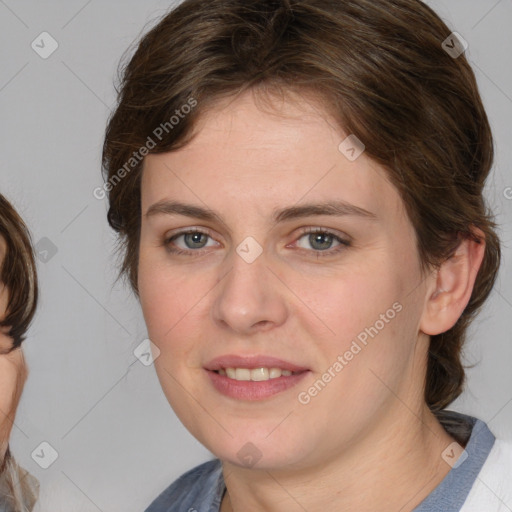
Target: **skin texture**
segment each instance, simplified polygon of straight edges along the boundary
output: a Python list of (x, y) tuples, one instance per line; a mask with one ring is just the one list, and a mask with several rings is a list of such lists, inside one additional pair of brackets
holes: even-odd
[[(7, 449), (16, 411), (27, 376), (28, 372), (21, 347), (8, 354), (4, 353), (9, 350), (12, 345), (12, 339), (6, 335), (7, 329), (0, 329), (0, 461), (3, 461)], [(5, 313), (8, 302), (8, 291), (2, 283), (0, 283), (0, 318), (4, 318)], [(0, 265), (2, 262), (5, 254), (6, 248), (5, 240), (0, 237)]]
[[(415, 243), (415, 234), (396, 189), (387, 181), (385, 171), (364, 154), (352, 163), (337, 149), (345, 135), (315, 101), (275, 100), (274, 109), (262, 108), (250, 91), (229, 102), (219, 103), (199, 120), (196, 139), (180, 150), (146, 157), (142, 181), (142, 214), (138, 286), (149, 336), (160, 352), (154, 363), (165, 395), (185, 427), (222, 461), (227, 490), (221, 511), (337, 511), (410, 511), (432, 491), (450, 469), (440, 456), (452, 440), (423, 403), (423, 385), (429, 336), (450, 329), (467, 305), (483, 253), (483, 245), (464, 241), (456, 255), (437, 272), (422, 275)], [(204, 367), (212, 358), (227, 354), (274, 356), (309, 369), (310, 373), (295, 387), (262, 401), (241, 401), (221, 395), (213, 388)], [(298, 401), (298, 393), (306, 390), (349, 349), (357, 335), (374, 324), (397, 301), (403, 308), (306, 406)], [(375, 221), (350, 215), (339, 217), (319, 215), (272, 224), (273, 209), (339, 199), (374, 213)], [(145, 215), (150, 207), (161, 200), (177, 200), (213, 210), (223, 218), (223, 223), (167, 214)], [(324, 228), (352, 244), (341, 249), (335, 238), (323, 255), (300, 230), (305, 227)], [(199, 250), (182, 236), (166, 248), (164, 241), (179, 230), (195, 227), (208, 232)], [(250, 265), (236, 253), (237, 246), (249, 235), (258, 241), (264, 252)], [(262, 456), (253, 468), (245, 468), (236, 454), (250, 441)], [(172, 254), (168, 247), (200, 252), (196, 257)]]

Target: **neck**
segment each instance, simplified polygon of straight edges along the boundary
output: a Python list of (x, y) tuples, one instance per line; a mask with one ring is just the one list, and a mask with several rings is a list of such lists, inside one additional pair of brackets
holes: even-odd
[(275, 512), (285, 510), (293, 512), (322, 512), (326, 510), (370, 512), (377, 510), (382, 512), (411, 511), (436, 487), (451, 469), (440, 455), (453, 440), (426, 406), (416, 415), (402, 405), (400, 417), (393, 415), (392, 419), (378, 423), (378, 428), (371, 429), (355, 446), (331, 453), (321, 464), (313, 465), (299, 471), (276, 469), (260, 470), (241, 468), (228, 462), (222, 464), (227, 490), (220, 512)]

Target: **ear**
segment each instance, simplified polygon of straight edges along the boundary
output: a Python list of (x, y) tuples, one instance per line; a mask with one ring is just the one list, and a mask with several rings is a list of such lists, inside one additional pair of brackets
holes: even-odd
[(446, 260), (435, 273), (429, 287), (424, 310), (419, 327), (421, 331), (428, 335), (436, 335), (447, 331), (452, 328), (461, 316), (471, 297), (475, 281), (485, 253), (485, 234), (479, 229), (473, 226), (472, 231), (479, 242), (469, 237), (462, 239), (453, 256)]

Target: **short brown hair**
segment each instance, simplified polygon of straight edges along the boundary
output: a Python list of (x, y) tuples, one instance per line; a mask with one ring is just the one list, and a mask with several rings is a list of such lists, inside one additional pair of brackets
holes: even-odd
[[(453, 254), (462, 237), (475, 237), (474, 226), (485, 235), (485, 255), (469, 304), (453, 328), (431, 338), (424, 400), (435, 413), (441, 410), (461, 394), (465, 375), (460, 356), (467, 328), (493, 288), (500, 262), (500, 245), (491, 213), (487, 209), (483, 195), (484, 184), (493, 162), (493, 138), (473, 72), (464, 55), (453, 58), (441, 45), (452, 32), (428, 6), (418, 0), (186, 0), (169, 13), (143, 37), (131, 59), (123, 66), (117, 107), (108, 123), (103, 150), (103, 166), (109, 198), (108, 222), (119, 234), (124, 257), (120, 273), (127, 275), (136, 294), (140, 216), (140, 190), (142, 163), (125, 164), (143, 147), (154, 153), (170, 151), (187, 145), (198, 119), (215, 101), (251, 89), (261, 92), (313, 92), (345, 132), (356, 135), (366, 145), (366, 154), (386, 169), (389, 178), (401, 195), (416, 233), (419, 257), (424, 271), (434, 268)], [(198, 106), (162, 133), (155, 137), (155, 128), (166, 122), (193, 98)]]
[(38, 298), (38, 289), (37, 274), (30, 234), (26, 225), (10, 203), (0, 193), (0, 235), (6, 242), (6, 253), (0, 260), (0, 282), (7, 288), (8, 298), (7, 313), (0, 326), (9, 328), (7, 335), (13, 339), (13, 345), (11, 350), (18, 348), (24, 339), (27, 330), (32, 320), (36, 310)]

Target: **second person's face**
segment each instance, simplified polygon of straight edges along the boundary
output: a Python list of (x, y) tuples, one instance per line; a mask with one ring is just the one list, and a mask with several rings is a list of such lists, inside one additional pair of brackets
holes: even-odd
[[(3, 320), (5, 316), (8, 304), (8, 290), (0, 278), (0, 320)], [(0, 349), (3, 350), (9, 349), (12, 344), (12, 340), (5, 334), (9, 331), (7, 327), (0, 327)], [(6, 243), (3, 237), (0, 235), (0, 271), (6, 254)]]

